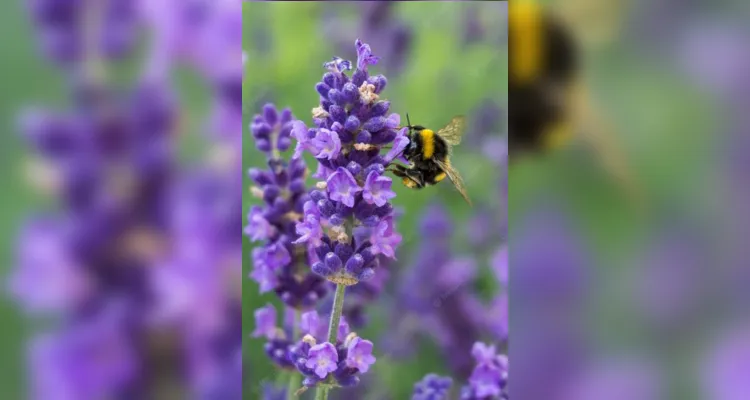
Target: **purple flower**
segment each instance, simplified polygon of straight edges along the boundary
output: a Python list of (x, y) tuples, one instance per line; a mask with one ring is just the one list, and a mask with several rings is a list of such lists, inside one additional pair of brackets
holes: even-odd
[(340, 320), (339, 325), (337, 332), (337, 338), (339, 341), (343, 341), (349, 333), (350, 331), (350, 327), (344, 316), (342, 315)]
[(369, 45), (364, 43), (359, 39), (355, 40), (355, 44), (357, 51), (357, 68), (363, 71), (367, 71), (367, 65), (375, 65), (379, 61), (379, 57), (373, 55), (371, 49)]
[(256, 326), (251, 335), (254, 337), (265, 337), (268, 339), (272, 339), (276, 336), (277, 328), (276, 324), (277, 314), (276, 310), (270, 303), (264, 307), (257, 309), (254, 314), (255, 316)]
[(315, 374), (321, 379), (324, 379), (327, 375), (337, 369), (338, 357), (338, 353), (335, 347), (330, 343), (326, 342), (311, 347), (308, 353), (308, 357), (305, 366), (314, 370)]
[(340, 202), (348, 207), (354, 207), (356, 193), (362, 192), (362, 188), (358, 186), (357, 182), (351, 172), (343, 167), (339, 167), (332, 175), (328, 177), (327, 183), (327, 187), (331, 200)]
[(346, 70), (351, 70), (352, 66), (350, 61), (342, 59), (342, 58), (334, 56), (331, 61), (327, 62), (323, 64), (324, 68), (328, 69), (333, 71), (342, 72)]
[(290, 134), (297, 140), (297, 144), (292, 159), (298, 159), (305, 150), (313, 151), (316, 149), (313, 145), (312, 140), (308, 135), (308, 129), (305, 124), (305, 123), (299, 120), (297, 120), (292, 122), (292, 128)]
[(317, 134), (313, 140), (312, 138), (312, 145), (320, 151), (316, 155), (317, 158), (324, 158), (330, 160), (336, 159), (338, 157), (341, 150), (341, 142), (337, 133), (326, 129), (319, 129)]
[(275, 230), (273, 226), (266, 220), (263, 214), (263, 210), (258, 206), (253, 206), (248, 214), (248, 223), (243, 232), (250, 237), (252, 241), (267, 240), (274, 234)]
[(494, 362), (497, 356), (496, 351), (496, 347), (493, 345), (488, 345), (478, 342), (473, 345), (472, 351), (472, 355), (475, 359), (478, 364), (489, 363)]
[(252, 272), (248, 275), (259, 284), (259, 289), (260, 293), (264, 293), (274, 289), (278, 283), (278, 279), (275, 271), (271, 270), (266, 264), (256, 264)]
[(303, 333), (311, 334), (315, 337), (320, 332), (320, 328), (325, 326), (321, 322), (319, 314), (315, 311), (308, 311), (301, 315), (300, 323), (300, 327)]
[(499, 369), (487, 364), (482, 364), (477, 367), (472, 374), (469, 381), (473, 392), (476, 398), (483, 398), (495, 396), (499, 396), (501, 393), (501, 388), (500, 384), (501, 378), (501, 372)]
[(462, 389), (461, 400), (469, 400), (491, 398), (500, 398), (507, 399), (508, 365), (508, 360), (506, 356), (502, 355), (497, 355), (495, 346), (491, 346), (478, 342), (473, 345), (472, 353), (477, 363), (469, 379), (469, 384)]
[(364, 340), (358, 337), (353, 338), (347, 347), (348, 351), (346, 361), (347, 366), (358, 369), (359, 373), (366, 373), (369, 369), (370, 366), (374, 364), (376, 360), (372, 354), (373, 344), (370, 340)]
[(299, 237), (294, 243), (296, 244), (301, 243), (309, 243), (314, 246), (320, 245), (323, 232), (320, 220), (318, 216), (310, 214), (305, 216), (304, 221), (296, 225), (296, 231)]
[(448, 377), (442, 377), (435, 374), (428, 374), (420, 381), (415, 384), (411, 400), (447, 400), (450, 393), (450, 389), (453, 383), (452, 379)]
[(22, 232), (19, 244), (17, 266), (10, 279), (10, 293), (31, 312), (69, 311), (94, 292), (94, 284), (88, 272), (73, 257), (66, 242), (66, 228), (60, 221), (40, 218), (29, 222)]
[(497, 250), (492, 259), (491, 264), (499, 282), (504, 285), (508, 285), (508, 250), (506, 246), (504, 246)]
[(377, 226), (373, 229), (369, 238), (372, 245), (371, 250), (374, 254), (382, 254), (390, 258), (395, 259), (395, 249), (400, 243), (403, 237), (395, 231), (392, 217), (388, 217), (380, 221)]
[(367, 176), (363, 192), (363, 199), (368, 203), (377, 205), (379, 207), (385, 205), (388, 201), (397, 195), (391, 190), (392, 182), (391, 178), (380, 175), (374, 171)]
[(404, 150), (410, 142), (409, 138), (406, 134), (409, 128), (405, 127), (398, 131), (392, 148), (386, 155), (383, 160), (388, 164), (397, 158), (405, 163), (409, 161), (405, 159), (403, 155)]

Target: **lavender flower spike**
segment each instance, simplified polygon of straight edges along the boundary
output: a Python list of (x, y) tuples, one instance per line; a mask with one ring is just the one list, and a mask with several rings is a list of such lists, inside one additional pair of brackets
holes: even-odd
[(297, 141), (297, 153), (307, 151), (317, 158), (319, 183), (304, 206), (304, 217), (297, 223), (296, 231), (300, 236), (295, 243), (306, 243), (315, 255), (312, 266), (314, 272), (337, 284), (350, 286), (373, 276), (380, 262), (377, 256), (381, 254), (393, 259), (402, 238), (394, 229), (391, 200), (397, 195), (391, 190), (392, 180), (385, 173), (387, 165), (399, 155), (392, 152), (381, 155), (381, 150), (386, 147), (404, 150), (404, 129), (397, 129), (401, 118), (398, 114), (388, 114), (390, 102), (379, 99), (388, 81), (383, 75), (370, 76), (367, 67), (376, 64), (380, 58), (373, 55), (369, 45), (358, 39), (355, 44), (357, 55), (357, 68), (350, 77), (345, 73), (351, 64), (344, 60), (337, 58), (325, 65), (328, 70), (314, 88), (320, 97), (320, 104), (312, 110), (314, 126), (309, 129), (300, 121), (294, 121), (292, 135)]

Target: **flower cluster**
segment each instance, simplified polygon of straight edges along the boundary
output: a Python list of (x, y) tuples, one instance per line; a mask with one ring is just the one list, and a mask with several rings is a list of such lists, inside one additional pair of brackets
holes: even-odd
[(478, 341), (473, 347), (472, 354), (477, 363), (469, 379), (469, 384), (463, 387), (461, 393), (461, 400), (480, 400), (493, 399), (506, 400), (509, 398), (507, 389), (508, 377), (508, 357), (497, 353), (495, 346), (489, 346)]
[(359, 374), (366, 373), (375, 362), (375, 358), (372, 354), (374, 344), (370, 341), (362, 339), (353, 332), (349, 332), (349, 327), (343, 318), (338, 328), (336, 342), (320, 341), (325, 335), (326, 324), (322, 323), (316, 311), (312, 311), (302, 315), (301, 324), (305, 337), (292, 349), (292, 358), (296, 367), (305, 377), (303, 385), (309, 388), (324, 382), (328, 383), (335, 382), (336, 386), (349, 387), (354, 386), (360, 382)]
[[(294, 121), (291, 134), (297, 141), (295, 159), (307, 150), (318, 160), (319, 168), (315, 177), (322, 180), (303, 207), (304, 219), (296, 227), (300, 236), (296, 243), (307, 243), (316, 257), (312, 267), (313, 271), (335, 283), (349, 286), (372, 277), (379, 263), (378, 254), (395, 259), (395, 250), (402, 238), (394, 229), (393, 210), (390, 200), (395, 197), (391, 179), (384, 175), (386, 166), (401, 153), (408, 142), (405, 128), (399, 130), (400, 118), (398, 114), (388, 114), (390, 103), (379, 98), (388, 81), (381, 75), (370, 76), (367, 67), (378, 62), (379, 58), (373, 55), (368, 45), (356, 40), (357, 56), (356, 69), (350, 78), (345, 72), (352, 67), (351, 62), (337, 57), (324, 65), (329, 70), (316, 86), (321, 105), (312, 110), (315, 127), (309, 128), (301, 121)], [(387, 145), (394, 146), (387, 154), (381, 156), (381, 148)]]
[(263, 109), (263, 113), (254, 117), (250, 129), (258, 149), (266, 154), (269, 168), (265, 169), (251, 168), (248, 174), (255, 185), (251, 189), (251, 193), (263, 200), (264, 206), (253, 206), (247, 215), (248, 223), (244, 230), (246, 235), (253, 241), (261, 241), (262, 245), (253, 250), (253, 269), (250, 275), (259, 284), (261, 292), (274, 291), (286, 305), (296, 308), (311, 308), (327, 293), (326, 281), (319, 276), (309, 272), (309, 259), (306, 245), (300, 244), (296, 226), (301, 219), (304, 207), (310, 198), (305, 181), (307, 169), (302, 158), (295, 158), (287, 162), (280, 157), (281, 153), (289, 149), (291, 144), (290, 135), (292, 128), (292, 115), (288, 108), (279, 113), (273, 105), (267, 104)]
[(396, 294), (398, 307), (392, 313), (394, 329), (387, 334), (388, 346), (392, 353), (406, 356), (410, 355), (411, 344), (416, 337), (427, 335), (436, 343), (446, 357), (449, 367), (459, 376), (464, 377), (470, 374), (474, 362), (468, 353), (474, 342), (488, 334), (495, 325), (504, 323), (503, 314), (492, 314), (471, 288), (477, 277), (477, 263), (473, 258), (455, 255), (451, 250), (451, 237), (454, 227), (445, 209), (437, 204), (432, 204), (423, 214), (419, 228), (422, 241), (413, 257), (415, 261), (400, 278)]
[(415, 384), (411, 400), (448, 400), (450, 392), (453, 382), (451, 378), (447, 377), (442, 377), (435, 374), (427, 374), (422, 380)]

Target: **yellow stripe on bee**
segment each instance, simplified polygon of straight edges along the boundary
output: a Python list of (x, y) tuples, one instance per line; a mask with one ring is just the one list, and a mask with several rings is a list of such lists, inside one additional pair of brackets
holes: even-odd
[(434, 153), (434, 132), (429, 129), (424, 129), (419, 132), (422, 140), (422, 155), (424, 159), (428, 159), (432, 157)]
[(511, 51), (509, 61), (509, 71), (512, 79), (519, 83), (525, 83), (531, 81), (539, 75), (542, 63), (543, 30), (541, 6), (532, 0), (516, 0), (509, 3), (509, 30), (511, 37)]
[(446, 173), (444, 172), (441, 173), (435, 176), (435, 182), (439, 182), (445, 179), (446, 177)]

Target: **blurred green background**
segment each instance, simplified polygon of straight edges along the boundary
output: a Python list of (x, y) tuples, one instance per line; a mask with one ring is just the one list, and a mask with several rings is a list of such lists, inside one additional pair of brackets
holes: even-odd
[[(391, 101), (391, 111), (401, 114), (403, 123), (407, 111), (413, 123), (434, 127), (445, 125), (453, 115), (464, 114), (471, 119), (480, 105), (489, 100), (504, 108), (507, 103), (507, 50), (504, 6), (499, 3), (467, 3), (393, 2), (389, 18), (411, 28), (413, 35), (411, 45), (405, 54), (403, 68), (395, 76), (386, 69), (389, 54), (376, 44), (376, 37), (361, 36), (361, 19), (367, 15), (358, 4), (350, 3), (248, 3), (243, 8), (243, 47), (248, 54), (243, 89), (244, 129), (266, 101), (271, 101), (280, 108), (290, 107), (296, 117), (311, 125), (311, 109), (317, 106), (319, 97), (314, 88), (325, 71), (322, 64), (336, 55), (356, 62), (354, 42), (358, 37), (372, 45), (373, 53), (384, 58), (380, 64), (370, 68), (371, 74), (383, 73), (388, 79), (388, 85), (380, 97)], [(397, 226), (404, 238), (394, 269), (395, 273), (408, 266), (410, 253), (418, 242), (417, 221), (426, 205), (434, 201), (441, 201), (458, 221), (465, 221), (473, 211), (448, 183), (418, 191), (410, 190), (395, 182), (394, 187), (398, 195), (393, 204), (405, 211)], [(398, 365), (378, 361), (372, 372), (390, 389), (395, 399), (408, 398), (414, 384), (428, 372), (448, 373), (433, 347), (428, 343), (415, 343), (421, 350), (418, 358)], [(500, 178), (500, 170), (481, 154), (481, 148), (462, 145), (455, 149), (454, 164), (464, 176), (469, 194), (477, 206), (498, 204), (496, 183)], [(246, 397), (252, 398), (262, 380), (274, 381), (275, 370), (262, 352), (262, 340), (247, 339), (243, 348), (245, 353)], [(248, 279), (243, 283), (243, 326), (247, 335), (254, 327), (253, 311), (269, 302), (279, 305), (272, 293), (260, 296), (256, 283)], [(255, 148), (250, 133), (245, 131), (243, 147), (243, 168), (263, 166), (265, 159)], [(485, 35), (467, 44), (463, 39), (469, 12), (477, 12)], [(375, 339), (386, 327), (383, 312), (373, 307), (373, 324), (360, 335), (374, 339), (376, 357), (379, 345)], [(481, 139), (504, 134), (504, 128), (491, 132), (467, 132), (467, 136)], [(249, 252), (253, 247), (246, 238), (243, 248), (246, 275), (251, 269)], [(245, 192), (244, 211), (258, 201)], [(466, 240), (465, 235), (457, 234), (454, 241), (458, 249)], [(315, 170), (314, 160), (308, 160), (308, 168)], [(504, 116), (498, 116), (501, 122), (504, 127)]]
[[(28, 154), (23, 140), (16, 127), (18, 111), (31, 104), (46, 104), (59, 105), (64, 102), (64, 81), (58, 72), (38, 56), (34, 41), (33, 28), (26, 17), (24, 1), (7, 1), (0, 4), (0, 34), (4, 38), (0, 55), (0, 65), (2, 69), (0, 101), (0, 178), (3, 190), (3, 205), (0, 210), (0, 275), (6, 277), (15, 263), (13, 255), (16, 233), (28, 213), (48, 201), (38, 197), (24, 181), (23, 166)], [(0, 368), (3, 372), (0, 382), (0, 392), (7, 398), (24, 398), (25, 388), (25, 349), (23, 345), (26, 334), (31, 330), (15, 305), (4, 292), (0, 298), (0, 319), (2, 323), (0, 330), (0, 354), (4, 354), (0, 362)]]

